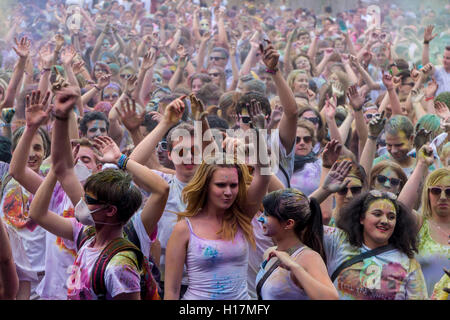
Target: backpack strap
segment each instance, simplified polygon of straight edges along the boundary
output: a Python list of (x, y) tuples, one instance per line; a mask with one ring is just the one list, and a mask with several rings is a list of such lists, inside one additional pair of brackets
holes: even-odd
[(285, 169), (284, 168), (281, 164), (279, 164), (279, 168), (285, 177), (287, 181), (288, 186), (286, 187), (291, 188), (291, 186), (289, 176)]
[(98, 299), (106, 299), (106, 288), (105, 281), (104, 277), (107, 265), (114, 256), (120, 252), (129, 250), (135, 252), (137, 256), (138, 260), (138, 266), (141, 270), (144, 257), (141, 251), (133, 244), (129, 241), (123, 238), (118, 238), (113, 240), (104, 248), (94, 264), (91, 276), (91, 280), (92, 286), (94, 292), (98, 297)]
[[(258, 282), (256, 287), (256, 291), (258, 296), (258, 300), (262, 300), (261, 294), (261, 290), (263, 285), (267, 279), (273, 272), (281, 263), (281, 261), (277, 260), (263, 276)], [(290, 256), (300, 248), (304, 245), (299, 245), (290, 248), (286, 251)], [(268, 260), (267, 260), (263, 262), (263, 268), (268, 261)]]
[(343, 262), (333, 273), (331, 277), (331, 281), (334, 282), (334, 281), (343, 269), (344, 269), (361, 261), (370, 257), (375, 256), (384, 252), (389, 251), (395, 249), (395, 247), (391, 244), (389, 244), (384, 246), (373, 249), (360, 254), (350, 259)]
[(80, 249), (88, 239), (92, 238), (95, 234), (95, 228), (93, 227), (87, 227), (83, 226), (80, 231), (78, 235), (77, 240), (76, 247), (77, 245), (77, 251), (81, 250)]
[(141, 246), (139, 238), (137, 232), (135, 228), (132, 220), (130, 218), (130, 220), (123, 228), (124, 233), (127, 239), (137, 247), (137, 248), (141, 248)]

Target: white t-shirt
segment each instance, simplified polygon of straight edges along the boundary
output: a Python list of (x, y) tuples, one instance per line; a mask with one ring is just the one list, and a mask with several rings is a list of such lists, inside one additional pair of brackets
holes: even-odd
[(436, 67), (434, 74), (435, 79), (439, 86), (436, 92), (436, 96), (443, 92), (449, 92), (450, 90), (450, 73), (446, 72), (443, 66), (438, 66), (440, 67)]
[[(290, 180), (293, 174), (294, 163), (295, 157), (294, 149), (296, 144), (293, 144), (292, 148), (288, 153), (281, 141), (279, 134), (279, 130), (275, 130), (276, 134), (271, 134), (270, 138), (269, 138), (271, 150), (275, 150), (275, 145), (278, 144), (279, 148), (279, 166), (284, 169), (285, 173), (284, 174), (282, 169), (278, 169), (275, 174), (279, 180), (283, 183), (285, 187), (288, 187)], [(287, 178), (286, 176), (287, 173)]]
[[(114, 256), (107, 265), (104, 275), (106, 291), (106, 299), (109, 300), (122, 293), (131, 293), (140, 292), (140, 274), (136, 254), (131, 251), (122, 251)], [(91, 246), (96, 237), (92, 237), (85, 242), (78, 252), (77, 258), (70, 270), (70, 275), (67, 281), (68, 289), (67, 296), (68, 300), (97, 300), (98, 298), (93, 290), (91, 276), (93, 266), (104, 248), (92, 248)], [(71, 218), (74, 241), (76, 243), (83, 225), (74, 218)]]

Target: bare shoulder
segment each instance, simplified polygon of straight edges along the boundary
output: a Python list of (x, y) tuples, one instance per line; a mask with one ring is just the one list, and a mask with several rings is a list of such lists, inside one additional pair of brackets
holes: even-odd
[(314, 268), (317, 268), (318, 265), (324, 265), (324, 262), (322, 258), (319, 253), (309, 248), (305, 248), (300, 254), (299, 253), (295, 259), (295, 261), (298, 263), (304, 268), (307, 270), (309, 269), (310, 270)]
[(175, 225), (172, 232), (172, 237), (177, 237), (178, 240), (188, 240), (189, 238), (190, 232), (188, 224), (186, 220), (187, 219), (183, 219), (179, 221), (178, 221)]

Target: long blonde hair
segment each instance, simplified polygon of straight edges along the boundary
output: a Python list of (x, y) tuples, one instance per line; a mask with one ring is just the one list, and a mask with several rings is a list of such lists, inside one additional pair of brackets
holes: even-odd
[[(244, 213), (243, 211), (247, 203), (247, 183), (251, 176), (246, 165), (237, 163), (236, 158), (222, 157), (219, 156), (214, 158), (204, 159), (202, 163), (198, 168), (194, 176), (183, 190), (182, 195), (183, 200), (187, 205), (185, 211), (177, 213), (179, 221), (182, 217), (192, 217), (198, 214), (207, 202), (209, 186), (213, 175), (215, 171), (221, 168), (236, 168), (238, 173), (238, 191), (236, 199), (230, 207), (225, 212), (223, 217), (221, 230), (217, 234), (221, 235), (224, 240), (234, 240), (239, 227), (242, 231), (247, 239), (254, 248), (255, 242), (253, 235), (253, 230), (251, 222), (252, 218)], [(221, 162), (218, 161), (220, 158)]]
[(424, 219), (432, 219), (432, 211), (429, 199), (429, 195), (428, 188), (434, 186), (439, 182), (445, 178), (450, 176), (450, 170), (446, 168), (441, 168), (434, 171), (428, 175), (425, 181), (424, 186), (422, 193), (422, 215)]

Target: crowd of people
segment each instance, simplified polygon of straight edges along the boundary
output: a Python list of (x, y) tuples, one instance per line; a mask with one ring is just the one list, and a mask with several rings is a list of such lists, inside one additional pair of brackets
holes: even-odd
[(367, 300), (420, 299), (449, 300), (450, 286), (450, 4), (436, 10), (422, 3), (413, 11), (387, 1), (361, 1), (340, 13), (327, 6), (318, 12), (282, 1), (89, 0), (13, 1), (3, 12), (0, 47), (0, 179), (0, 299), (37, 300), (158, 299), (173, 300), (259, 300), (336, 299)]

